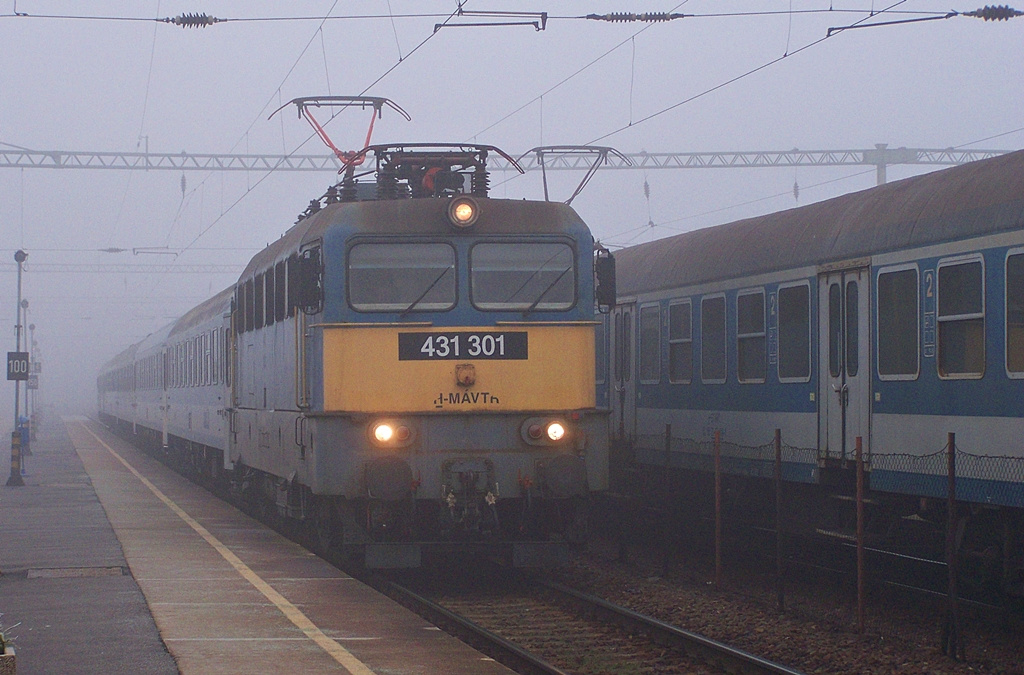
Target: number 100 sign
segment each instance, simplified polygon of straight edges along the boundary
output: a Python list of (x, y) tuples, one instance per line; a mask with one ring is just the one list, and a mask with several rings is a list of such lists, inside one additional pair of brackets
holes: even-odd
[(7, 380), (28, 380), (30, 367), (29, 364), (29, 352), (7, 352)]

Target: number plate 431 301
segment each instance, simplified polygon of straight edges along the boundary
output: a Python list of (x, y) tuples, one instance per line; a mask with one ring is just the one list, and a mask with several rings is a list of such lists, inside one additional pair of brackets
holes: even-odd
[(481, 359), (524, 360), (528, 359), (528, 332), (483, 332), (466, 332), (433, 332), (399, 333), (399, 360), (452, 360)]

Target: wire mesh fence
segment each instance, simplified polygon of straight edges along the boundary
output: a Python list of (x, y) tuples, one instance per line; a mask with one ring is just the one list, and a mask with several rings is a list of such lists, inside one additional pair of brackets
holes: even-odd
[[(956, 497), (958, 501), (1017, 507), (1024, 507), (1024, 457), (976, 454), (957, 448), (955, 465)], [(872, 453), (870, 461), (871, 476), (870, 485), (872, 490), (892, 492), (945, 499), (948, 493), (948, 447), (938, 451), (924, 455), (901, 453)]]
[[(634, 440), (636, 459), (645, 464), (692, 470), (714, 472), (715, 440), (699, 440), (662, 435), (638, 435)], [(773, 439), (761, 445), (745, 445), (723, 440), (719, 443), (722, 473), (755, 477), (772, 478), (774, 474), (775, 451)], [(782, 445), (783, 481), (813, 482), (817, 476), (817, 449), (787, 445), (784, 438)]]

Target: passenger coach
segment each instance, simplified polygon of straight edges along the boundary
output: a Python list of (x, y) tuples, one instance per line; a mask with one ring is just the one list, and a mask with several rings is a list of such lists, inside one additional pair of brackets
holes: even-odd
[(639, 461), (649, 466), (708, 469), (715, 432), (721, 434), (724, 469), (736, 475), (771, 476), (773, 472), (772, 430), (782, 429), (785, 480), (807, 483), (848, 483), (856, 439), (862, 439), (872, 490), (911, 496), (901, 514), (916, 513), (929, 504), (920, 497), (946, 498), (948, 434), (953, 432), (958, 453), (957, 498), (981, 507), (998, 547), (1006, 550), (1004, 535), (1024, 538), (1021, 511), (1024, 506), (1024, 151), (892, 183), (808, 206), (679, 235), (617, 251), (619, 303), (608, 323), (614, 430), (633, 444)]

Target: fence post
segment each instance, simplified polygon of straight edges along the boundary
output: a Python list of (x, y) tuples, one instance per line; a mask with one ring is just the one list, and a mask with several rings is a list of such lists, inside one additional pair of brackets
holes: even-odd
[(862, 635), (865, 631), (865, 610), (864, 603), (865, 597), (864, 540), (864, 471), (862, 449), (862, 437), (858, 436), (855, 441), (856, 481), (856, 507), (857, 547), (856, 551), (857, 567), (857, 610), (858, 632)]
[(957, 555), (956, 536), (957, 528), (956, 505), (956, 466), (955, 433), (949, 432), (947, 443), (947, 517), (946, 554), (948, 574), (948, 588), (946, 618), (942, 636), (943, 653), (955, 660), (963, 658), (964, 650), (961, 635), (958, 607), (957, 572)]
[(721, 430), (715, 430), (714, 443), (714, 480), (715, 502), (715, 583), (717, 587), (721, 587), (722, 579), (722, 499), (721, 474)]
[(778, 611), (784, 612), (783, 554), (782, 531), (782, 471), (781, 448), (781, 429), (776, 428), (774, 437), (775, 459), (774, 469), (775, 483), (775, 518), (776, 540), (776, 586)]

